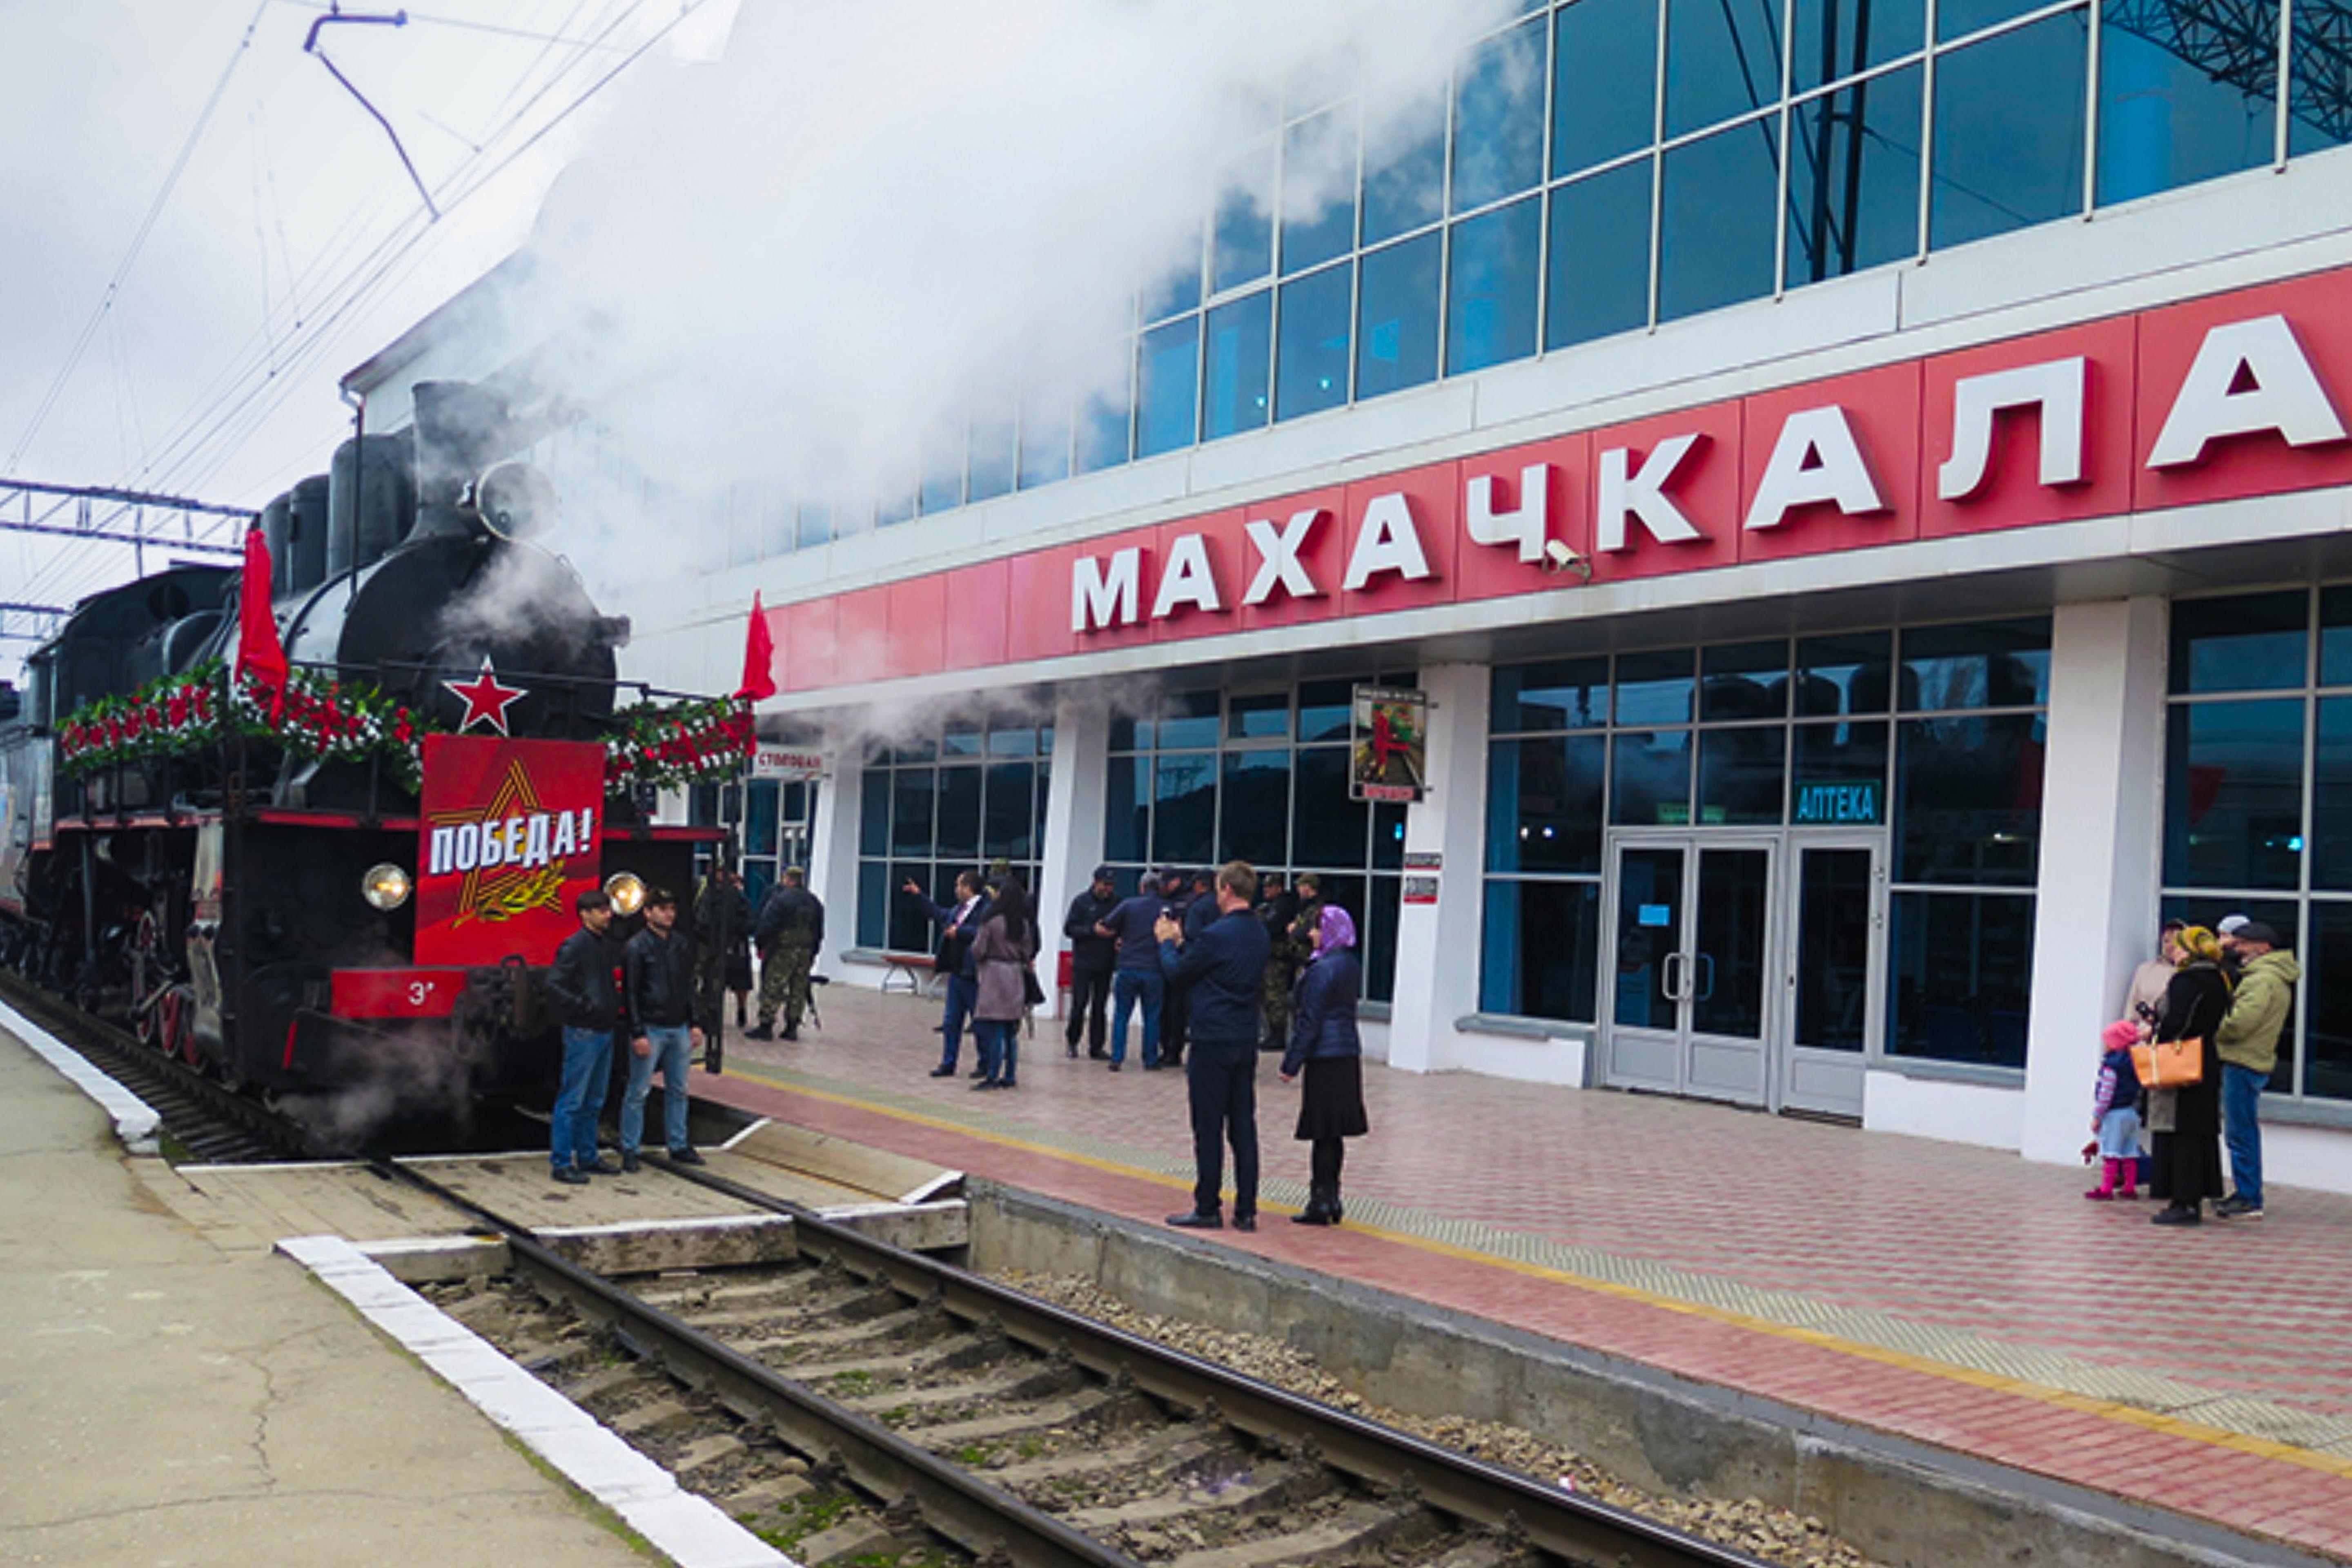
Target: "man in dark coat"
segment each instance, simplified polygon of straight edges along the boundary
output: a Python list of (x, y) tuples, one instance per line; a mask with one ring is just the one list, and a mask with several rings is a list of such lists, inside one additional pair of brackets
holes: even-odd
[(739, 872), (724, 864), (715, 866), (695, 904), (696, 984), (701, 1015), (715, 1021), (724, 1016), (723, 997), (730, 992), (734, 994), (737, 1027), (747, 1026), (746, 1008), (752, 979), (749, 948), (752, 916)]
[(1071, 992), (1066, 1032), (1066, 1055), (1076, 1058), (1082, 1029), (1088, 1035), (1090, 1058), (1107, 1059), (1107, 1011), (1117, 957), (1116, 942), (1097, 929), (1118, 902), (1109, 867), (1097, 867), (1088, 888), (1076, 895), (1067, 911), (1064, 931), (1071, 944)]
[(613, 1037), (622, 1014), (615, 973), (622, 953), (611, 932), (614, 913), (609, 897), (599, 888), (582, 892), (574, 904), (582, 925), (559, 946), (544, 984), (562, 1026), (562, 1062), (559, 1091), (551, 1120), (552, 1179), (565, 1184), (585, 1184), (592, 1172), (618, 1170), (601, 1162), (596, 1142), (597, 1125), (610, 1075)]
[(1265, 1026), (1265, 1049), (1279, 1053), (1286, 1046), (1291, 1018), (1291, 991), (1298, 971), (1289, 943), (1291, 926), (1297, 917), (1299, 906), (1297, 895), (1287, 888), (1278, 874), (1267, 874), (1261, 881), (1262, 900), (1256, 911), (1270, 938), (1270, 956), (1262, 990), (1262, 1010)]
[[(944, 1038), (941, 1060), (929, 1076), (947, 1079), (956, 1073), (961, 1038), (976, 1001), (977, 975), (970, 948), (981, 923), (992, 910), (977, 873), (967, 871), (957, 875), (955, 904), (944, 906), (932, 902), (915, 880), (908, 879), (902, 890), (920, 905), (929, 920), (941, 931), (934, 954), (934, 973), (944, 978), (945, 1002), (940, 1031)], [(984, 1076), (983, 1071), (975, 1070), (974, 1078)]]
[(688, 1141), (688, 1075), (691, 1052), (704, 1044), (705, 1033), (698, 1022), (690, 939), (676, 933), (677, 900), (667, 889), (656, 888), (648, 891), (645, 906), (645, 926), (625, 948), (623, 999), (631, 1053), (619, 1126), (623, 1172), (638, 1169), (646, 1107), (656, 1071), (661, 1074), (665, 1097), (665, 1145), (672, 1161), (688, 1165), (704, 1163)]
[(1196, 1166), (1193, 1208), (1168, 1218), (1169, 1225), (1187, 1228), (1221, 1228), (1223, 1148), (1230, 1141), (1235, 1172), (1234, 1228), (1255, 1230), (1259, 1163), (1254, 1083), (1260, 1026), (1259, 997), (1270, 944), (1254, 909), (1257, 888), (1255, 872), (1245, 862), (1233, 861), (1216, 874), (1214, 894), (1218, 915), (1194, 936), (1187, 937), (1182, 923), (1163, 916), (1157, 926), (1162, 971), (1171, 989), (1188, 992), (1192, 1005), (1192, 1056), (1187, 1073)]
[(802, 867), (785, 867), (778, 887), (771, 892), (761, 912), (755, 935), (762, 961), (759, 1024), (744, 1035), (747, 1039), (767, 1040), (774, 1037), (772, 1025), (780, 1009), (784, 1016), (783, 1040), (797, 1040), (799, 1023), (807, 1005), (810, 973), (824, 938), (824, 910), (822, 902), (807, 889)]
[(1161, 901), (1159, 877), (1148, 872), (1141, 879), (1137, 895), (1117, 904), (1097, 926), (1097, 934), (1114, 942), (1116, 954), (1113, 984), (1115, 1007), (1110, 1037), (1109, 1071), (1119, 1072), (1126, 1058), (1129, 1016), (1139, 1005), (1142, 1018), (1141, 1061), (1145, 1071), (1159, 1071), (1161, 1015), (1165, 986), (1161, 976), (1156, 925), (1170, 908)]
[[(1171, 885), (1177, 889), (1172, 900), (1174, 914), (1189, 942), (1220, 916), (1214, 888), (1216, 870), (1205, 868), (1192, 874), (1189, 879), (1172, 872)], [(1171, 986), (1163, 1002), (1160, 1059), (1166, 1067), (1182, 1066), (1190, 1038), (1190, 995), (1185, 990)]]

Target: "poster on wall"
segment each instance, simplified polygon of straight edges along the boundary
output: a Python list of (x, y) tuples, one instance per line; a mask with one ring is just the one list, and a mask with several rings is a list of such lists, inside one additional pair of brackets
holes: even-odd
[(421, 965), (493, 965), (511, 954), (544, 965), (576, 924), (572, 901), (599, 879), (597, 836), (604, 795), (604, 752), (602, 744), (471, 735), (430, 735), (425, 741), (415, 902), (415, 962)]
[(1417, 803), (1424, 796), (1426, 774), (1426, 693), (1421, 690), (1358, 686), (1353, 690), (1351, 799), (1393, 803)]

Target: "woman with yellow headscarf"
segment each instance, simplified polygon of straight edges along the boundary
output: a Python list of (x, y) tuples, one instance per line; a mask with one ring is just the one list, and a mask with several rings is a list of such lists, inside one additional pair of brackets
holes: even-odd
[(2154, 1135), (2151, 1195), (2168, 1201), (2152, 1223), (2169, 1226), (2201, 1224), (2203, 1201), (2224, 1196), (2221, 1147), (2221, 1069), (2213, 1037), (2231, 1005), (2231, 984), (2222, 965), (2221, 942), (2209, 928), (2189, 925), (2173, 937), (2181, 955), (2165, 994), (2153, 1037), (2158, 1041), (2201, 1040), (2203, 1068), (2198, 1084), (2149, 1091), (2148, 1123)]

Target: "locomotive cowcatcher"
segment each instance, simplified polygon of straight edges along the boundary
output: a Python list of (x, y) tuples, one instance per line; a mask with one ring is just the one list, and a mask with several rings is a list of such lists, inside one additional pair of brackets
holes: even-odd
[(716, 769), (738, 766), (751, 739), (748, 712), (727, 700), (615, 710), (615, 657), (628, 623), (600, 615), (570, 564), (531, 540), (553, 522), (552, 488), (534, 468), (491, 459), (518, 449), (525, 426), (489, 388), (420, 384), (411, 429), (345, 442), (329, 475), (304, 481), (257, 517), (245, 570), (183, 565), (93, 596), (31, 658), (23, 698), (0, 689), (0, 962), (231, 1083), (275, 1096), (365, 1092), (358, 1115), (457, 1113), (473, 1097), (541, 1093), (561, 1058), (543, 976), (581, 890), (604, 885), (627, 917), (651, 885), (670, 888), (688, 910), (697, 853), (720, 836), (715, 830), (656, 826), (642, 737), (651, 718), (683, 739), (662, 754)]

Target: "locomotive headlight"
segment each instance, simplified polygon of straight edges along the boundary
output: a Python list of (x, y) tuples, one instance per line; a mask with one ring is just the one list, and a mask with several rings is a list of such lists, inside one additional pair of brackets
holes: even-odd
[(362, 897), (377, 910), (388, 912), (397, 909), (407, 901), (413, 889), (412, 878), (404, 868), (393, 863), (381, 863), (373, 868), (363, 875), (362, 889)]
[(643, 904), (646, 891), (645, 883), (633, 873), (622, 871), (609, 878), (603, 887), (616, 914), (623, 917), (635, 915)]

